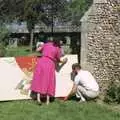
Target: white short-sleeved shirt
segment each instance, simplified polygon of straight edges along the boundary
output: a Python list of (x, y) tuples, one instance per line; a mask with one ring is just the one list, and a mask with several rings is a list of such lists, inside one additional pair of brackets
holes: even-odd
[(84, 88), (88, 90), (99, 91), (99, 87), (98, 84), (95, 79), (89, 71), (81, 70), (80, 70), (76, 76), (74, 82), (76, 85), (80, 85), (84, 87), (86, 87)]

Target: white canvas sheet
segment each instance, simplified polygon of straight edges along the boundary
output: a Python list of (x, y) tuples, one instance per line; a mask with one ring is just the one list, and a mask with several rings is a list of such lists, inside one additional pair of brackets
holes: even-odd
[[(11, 57), (7, 58), (0, 58), (0, 101), (15, 100), (26, 99), (30, 99), (29, 94), (27, 95), (21, 94), (21, 90), (20, 89), (16, 89), (17, 85), (25, 78), (27, 78), (26, 74), (24, 73), (16, 62), (15, 58), (14, 57)], [(72, 64), (77, 62), (77, 55), (65, 55), (67, 56), (64, 56), (68, 58), (68, 62), (63, 66), (59, 72), (56, 72), (56, 90), (55, 97), (63, 97), (67, 96), (70, 92), (72, 88), (73, 84), (73, 83), (70, 78), (70, 73), (72, 69), (71, 68)]]

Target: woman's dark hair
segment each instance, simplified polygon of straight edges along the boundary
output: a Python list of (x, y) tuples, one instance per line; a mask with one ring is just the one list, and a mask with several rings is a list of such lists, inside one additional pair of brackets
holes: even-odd
[(58, 38), (54, 38), (53, 41), (54, 46), (61, 47), (60, 43), (60, 39)]

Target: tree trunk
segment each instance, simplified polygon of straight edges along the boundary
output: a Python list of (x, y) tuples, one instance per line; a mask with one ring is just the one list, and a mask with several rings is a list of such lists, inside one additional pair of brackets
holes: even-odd
[(34, 30), (33, 28), (30, 32), (30, 49), (31, 53), (33, 50), (33, 42), (34, 34)]

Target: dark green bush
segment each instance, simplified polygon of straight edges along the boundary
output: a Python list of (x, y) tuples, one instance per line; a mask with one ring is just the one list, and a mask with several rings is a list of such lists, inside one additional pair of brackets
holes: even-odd
[(107, 103), (118, 103), (119, 105), (120, 101), (120, 85), (119, 85), (115, 83), (111, 82), (111, 84), (109, 86), (105, 96), (104, 101)]
[(3, 44), (0, 43), (0, 57), (4, 57), (6, 53), (6, 50)]
[(6, 49), (5, 48), (8, 42), (9, 35), (9, 31), (4, 27), (6, 26), (1, 26), (0, 31), (0, 57), (4, 57), (6, 53)]

